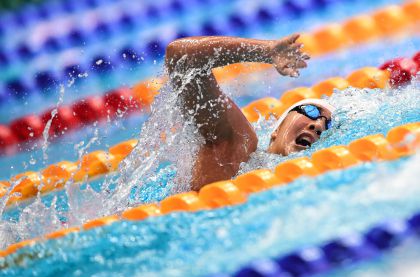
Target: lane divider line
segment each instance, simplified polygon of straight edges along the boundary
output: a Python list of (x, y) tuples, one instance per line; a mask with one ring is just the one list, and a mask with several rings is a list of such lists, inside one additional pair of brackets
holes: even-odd
[(219, 208), (245, 203), (250, 194), (270, 189), (274, 187), (284, 186), (302, 176), (313, 177), (334, 170), (342, 170), (365, 162), (393, 160), (415, 154), (420, 146), (420, 122), (415, 122), (392, 128), (385, 137), (380, 134), (370, 135), (351, 142), (349, 146), (338, 145), (316, 151), (311, 158), (300, 158), (288, 160), (277, 165), (274, 171), (269, 169), (258, 169), (241, 175), (232, 180), (221, 181), (209, 184), (203, 187), (197, 192), (193, 191), (171, 195), (158, 203), (142, 205), (126, 210), (120, 215), (112, 215), (94, 219), (84, 223), (82, 227), (74, 227), (53, 232), (40, 238), (36, 238), (16, 243), (1, 251), (0, 256), (5, 257), (24, 247), (46, 239), (52, 239), (61, 237), (67, 234), (95, 228), (111, 224), (123, 220), (143, 220), (149, 217), (176, 212), (193, 212)]
[[(346, 78), (335, 77), (316, 84), (312, 88), (300, 87), (287, 91), (282, 96), (279, 103), (268, 99), (255, 101), (243, 109), (244, 113), (252, 123), (257, 120), (261, 111), (271, 106), (273, 114), (280, 114), (295, 102), (307, 98), (319, 98), (324, 95), (330, 96), (334, 89), (343, 89), (349, 86), (360, 88), (383, 88), (388, 85), (394, 87), (402, 85), (410, 81), (420, 69), (420, 51), (411, 58), (399, 58), (386, 62), (378, 68), (368, 67), (355, 71)], [(98, 121), (115, 118), (119, 115), (127, 116), (133, 112), (143, 109), (147, 110), (161, 87), (166, 82), (166, 78), (157, 78), (138, 83), (132, 89), (123, 87), (109, 92), (102, 96), (95, 96), (80, 100), (72, 104), (59, 107), (53, 117), (49, 131), (49, 136), (58, 137), (69, 131)], [(39, 115), (28, 115), (17, 119), (6, 125), (0, 125), (0, 153), (11, 153), (19, 149), (26, 149), (36, 140), (40, 138), (47, 123), (52, 117), (51, 113), (52, 108)], [(228, 81), (230, 77), (228, 76), (220, 81)], [(240, 65), (232, 65), (236, 67)]]
[[(98, 177), (104, 174), (116, 171), (120, 162), (126, 157), (137, 144), (137, 140), (132, 139), (110, 147), (108, 151), (94, 151), (83, 156), (80, 161), (75, 162), (63, 161), (52, 165), (38, 172), (30, 171), (16, 175), (9, 181), (0, 181), (0, 197), (10, 196), (7, 202), (8, 205), (34, 197), (39, 193), (47, 193), (57, 189), (61, 189), (66, 182), (71, 179), (76, 183), (85, 180)], [(318, 98), (324, 95), (330, 96), (334, 89), (344, 89), (349, 86), (373, 88), (381, 88), (406, 84), (414, 75), (410, 75), (413, 71), (412, 66), (418, 64), (409, 62), (420, 56), (420, 51), (411, 59), (399, 58), (384, 63), (379, 69), (372, 67), (362, 68), (351, 73), (346, 79), (339, 77), (330, 78), (315, 85), (311, 88), (302, 87), (285, 92), (279, 100), (271, 97), (262, 98), (251, 103), (242, 109), (243, 113), (250, 122), (255, 122), (262, 116), (267, 118), (272, 115), (279, 116), (291, 105), (298, 101), (308, 98)], [(147, 85), (143, 83), (136, 99), (150, 104), (152, 99), (146, 97), (150, 95)], [(17, 183), (11, 190), (10, 188), (12, 183)], [(157, 94), (156, 85), (153, 89)], [(420, 67), (415, 67), (416, 72)]]
[[(304, 43), (304, 50), (313, 56), (322, 55), (330, 52), (357, 45), (365, 42), (415, 31), (420, 21), (420, 13), (412, 12), (420, 10), (420, 0), (414, 0), (398, 5), (390, 5), (368, 14), (360, 15), (351, 18), (341, 23), (330, 24), (302, 35), (298, 42)], [(122, 56), (131, 57), (135, 56), (139, 57), (146, 56), (156, 59), (163, 56), (166, 44), (176, 37), (164, 40), (153, 40), (146, 43), (140, 47), (126, 46), (116, 52), (116, 57), (108, 58), (101, 54), (97, 53), (89, 58), (90, 64), (89, 76), (94, 76), (97, 74), (108, 73), (121, 62), (131, 62), (135, 63), (137, 61), (121, 59)], [(66, 69), (60, 68), (59, 72), (41, 71), (30, 77), (28, 82), (26, 77), (10, 79), (5, 86), (5, 92), (0, 91), (6, 97), (10, 95), (21, 98), (36, 91), (33, 85), (38, 83), (43, 90), (60, 83), (61, 77), (68, 79), (68, 73)], [(268, 69), (271, 65), (252, 63), (246, 64), (237, 64), (215, 69), (214, 71), (215, 75), (218, 80), (235, 78), (240, 74)], [(214, 23), (205, 23), (199, 35), (220, 35), (224, 32), (209, 33), (208, 28), (214, 29)], [(70, 72), (85, 72), (84, 66), (81, 61), (80, 64), (73, 64), (70, 68)], [(359, 38), (352, 38), (352, 34), (360, 34)], [(104, 61), (99, 65), (95, 63), (99, 60)], [(387, 27), (391, 21), (393, 28)], [(370, 31), (366, 30), (366, 26), (370, 26)], [(271, 21), (276, 18), (271, 16)], [(49, 93), (43, 93), (44, 97)]]
[(328, 241), (320, 245), (305, 248), (274, 258), (256, 259), (232, 274), (222, 274), (208, 275), (213, 277), (230, 276), (236, 277), (251, 276), (309, 276), (327, 273), (332, 270), (347, 267), (364, 261), (371, 260), (384, 253), (389, 252), (410, 239), (419, 238), (420, 228), (420, 213), (418, 212), (413, 215), (403, 220), (390, 220), (376, 225), (361, 233), (355, 232)]
[[(115, 53), (110, 56), (97, 51), (89, 51), (99, 36), (100, 40), (109, 39), (122, 28), (123, 31), (136, 29), (136, 23), (149, 17), (147, 9), (138, 11), (139, 8), (120, 14), (122, 21), (115, 19), (111, 22), (103, 18), (91, 22), (92, 26), (91, 30), (84, 30), (80, 26), (76, 29), (72, 28), (62, 36), (48, 36), (44, 38), (41, 46), (35, 46), (26, 41), (21, 42), (14, 48), (0, 52), (0, 67), (8, 66), (7, 70), (12, 75), (16, 75), (19, 71), (9, 66), (18, 62), (21, 67), (29, 62), (34, 63), (33, 59), (42, 54), (44, 59), (57, 61), (66, 52), (61, 49), (83, 46), (86, 52), (91, 52), (87, 56), (73, 55), (72, 64), (69, 71), (68, 65), (59, 66), (54, 72), (47, 68), (40, 68), (32, 72), (26, 72), (22, 78), (11, 76), (6, 81), (6, 91), (15, 91), (15, 97), (20, 98), (27, 94), (35, 93), (39, 88), (42, 92), (51, 90), (50, 86), (55, 86), (69, 79), (69, 75), (76, 76), (78, 71), (86, 71), (91, 76), (98, 75), (115, 69), (124, 64), (134, 65), (162, 58), (165, 48), (170, 41), (180, 37), (199, 35), (219, 35), (237, 33), (259, 24), (265, 24), (280, 19), (286, 19), (295, 16), (301, 16), (303, 12), (307, 12), (315, 8), (321, 8), (332, 3), (310, 1), (304, 5), (296, 5), (292, 2), (286, 3), (276, 3), (260, 5), (250, 14), (244, 15), (237, 11), (232, 11), (222, 20), (207, 19), (201, 21), (191, 29), (175, 24), (172, 29), (159, 35), (135, 42), (117, 46)], [(156, 9), (156, 5), (152, 5), (154, 13), (153, 18), (165, 19), (163, 10)], [(190, 10), (195, 5), (182, 4)], [(212, 2), (212, 6), (223, 4), (219, 0), (219, 4)], [(102, 64), (95, 64), (99, 60), (103, 60)], [(141, 27), (136, 34), (141, 35)], [(53, 52), (55, 56), (45, 56)], [(42, 95), (47, 97), (48, 93)], [(182, 6), (178, 1), (178, 6)], [(310, 5), (315, 3), (319, 5)]]

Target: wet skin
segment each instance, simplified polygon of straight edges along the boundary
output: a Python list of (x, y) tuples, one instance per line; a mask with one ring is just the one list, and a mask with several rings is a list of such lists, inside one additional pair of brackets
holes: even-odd
[(270, 145), (267, 150), (269, 153), (280, 154), (286, 156), (292, 153), (307, 149), (320, 138), (321, 134), (326, 130), (326, 120), (331, 120), (331, 112), (320, 108), (321, 112), (321, 117), (316, 120), (313, 120), (295, 111), (290, 111), (282, 123), (271, 135)]
[[(309, 56), (301, 52), (301, 44), (296, 42), (298, 35), (292, 35), (278, 40), (261, 40), (232, 37), (194, 37), (179, 39), (169, 44), (166, 50), (165, 66), (169, 75), (169, 80), (173, 88), (178, 94), (179, 103), (184, 116), (193, 119), (199, 132), (205, 141), (199, 150), (192, 171), (191, 189), (196, 190), (209, 183), (229, 179), (236, 175), (242, 162), (246, 162), (257, 147), (258, 141), (255, 131), (237, 105), (227, 96), (222, 91), (212, 71), (213, 68), (244, 62), (254, 62), (271, 64), (282, 76), (299, 77), (299, 69), (306, 67)], [(313, 128), (308, 120), (293, 113), (289, 115), (276, 133), (269, 151), (284, 155), (306, 147), (296, 142), (296, 136), (313, 141), (319, 137), (316, 132), (323, 132), (315, 121)], [(302, 130), (306, 132), (303, 138)]]

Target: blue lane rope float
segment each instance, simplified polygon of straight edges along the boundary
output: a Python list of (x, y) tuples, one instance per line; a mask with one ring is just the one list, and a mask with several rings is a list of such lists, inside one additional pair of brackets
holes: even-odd
[[(11, 64), (12, 60), (25, 60), (32, 59), (40, 55), (47, 53), (55, 53), (68, 48), (85, 46), (97, 41), (111, 37), (128, 29), (133, 29), (135, 26), (140, 27), (145, 24), (150, 24), (150, 21), (159, 19), (165, 22), (178, 16), (182, 13), (192, 12), (190, 10), (205, 4), (201, 1), (191, 0), (180, 2), (177, 0), (170, 0), (159, 5), (145, 4), (140, 4), (137, 8), (133, 9), (132, 5), (125, 7), (121, 4), (119, 8), (114, 10), (114, 17), (108, 17), (102, 16), (89, 23), (92, 27), (84, 30), (75, 22), (65, 27), (69, 29), (63, 32), (60, 28), (49, 30), (49, 33), (44, 37), (42, 45), (36, 46), (25, 40), (19, 42), (13, 47), (9, 49), (3, 49), (2, 52), (6, 52), (10, 55), (10, 60), (0, 63), (0, 65), (7, 65)], [(63, 35), (56, 35), (58, 29)]]
[(109, 0), (81, 0), (77, 1), (45, 1), (36, 5), (32, 4), (25, 5), (21, 9), (14, 11), (7, 11), (0, 14), (0, 18), (4, 18), (0, 21), (2, 23), (6, 22), (10, 24), (3, 24), (0, 32), (0, 36), (4, 36), (6, 33), (11, 32), (17, 28), (25, 27), (31, 24), (35, 24), (59, 17), (96, 8), (106, 6), (114, 1)]
[(303, 276), (309, 276), (327, 272), (328, 271), (360, 262), (371, 259), (383, 253), (388, 252), (404, 242), (411, 238), (420, 238), (420, 211), (405, 220), (393, 220), (375, 226), (361, 234), (353, 233), (343, 237), (331, 240), (321, 245), (296, 251), (290, 253), (276, 258), (255, 260), (232, 274), (216, 274), (210, 276), (214, 277), (228, 276), (241, 277)]
[[(54, 88), (57, 84), (62, 83), (69, 79), (69, 75), (74, 76), (85, 72), (91, 75), (100, 75), (111, 71), (119, 65), (128, 63), (132, 66), (143, 64), (145, 62), (161, 58), (164, 54), (165, 47), (170, 41), (179, 37), (195, 35), (180, 28), (175, 32), (173, 37), (159, 38), (151, 38), (150, 40), (137, 44), (131, 44), (120, 47), (114, 56), (109, 56), (98, 53), (94, 53), (86, 58), (87, 62), (75, 61), (71, 64), (63, 67), (54, 72), (50, 70), (40, 70), (36, 72), (31, 76), (17, 77), (5, 82), (0, 89), (0, 103), (10, 96), (19, 99), (24, 98), (34, 93), (38, 90), (42, 92), (54, 91), (48, 87)], [(218, 25), (213, 22), (205, 21), (198, 29), (198, 35), (220, 35), (242, 30), (250, 25), (243, 23), (250, 19), (238, 13), (232, 13), (228, 19), (229, 24), (219, 24), (226, 29), (219, 29)], [(279, 16), (278, 12), (282, 13), (286, 10), (291, 9), (285, 5), (270, 9), (262, 6), (253, 13), (255, 20), (253, 24), (276, 20)], [(33, 52), (28, 45), (23, 45), (17, 49), (21, 56), (25, 56), (29, 57)], [(76, 39), (80, 41), (89, 36), (81, 31), (71, 34), (71, 39)], [(0, 60), (7, 60), (12, 63), (11, 56), (5, 53), (0, 50)], [(318, 0), (313, 0), (318, 4), (314, 7), (322, 8), (327, 2), (323, 4)], [(308, 5), (305, 11), (309, 11), (313, 5)], [(48, 93), (42, 93), (42, 95), (48, 96)]]

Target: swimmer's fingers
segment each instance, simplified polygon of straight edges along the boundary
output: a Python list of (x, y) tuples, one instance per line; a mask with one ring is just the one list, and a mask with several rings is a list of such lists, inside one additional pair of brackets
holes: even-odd
[(288, 60), (282, 60), (275, 64), (275, 66), (277, 70), (281, 75), (285, 76), (298, 77), (299, 75), (299, 69), (307, 67), (307, 63), (303, 60), (295, 59), (292, 59)]
[(284, 71), (286, 76), (294, 77), (298, 77), (300, 75), (299, 71), (293, 68), (286, 68)]
[(273, 63), (276, 68), (279, 72), (281, 74), (283, 69), (291, 67), (292, 63), (292, 59), (285, 57), (281, 55), (279, 55), (273, 57)]
[(286, 59), (297, 60), (303, 60), (303, 61), (311, 59), (309, 58), (311, 57), (307, 54), (301, 51), (303, 45), (299, 43), (298, 43), (290, 45), (287, 49), (280, 50), (282, 49), (277, 49), (277, 55), (284, 55)]
[(286, 46), (281, 47), (277, 47), (273, 49), (272, 58), (272, 62), (276, 69), (281, 75), (285, 76), (298, 77), (299, 75), (299, 69), (307, 67), (307, 63), (305, 61), (311, 58), (306, 54), (301, 52), (302, 44), (298, 43), (294, 43)]
[(296, 44), (296, 40), (297, 40), (299, 36), (298, 34), (295, 34), (276, 41), (273, 46), (273, 50), (274, 49), (278, 51), (283, 51), (290, 48), (292, 46)]
[(303, 44), (299, 43), (300, 44), (295, 44), (292, 46), (291, 46), (290, 50), (292, 54), (289, 56), (293, 56), (293, 55), (297, 57), (297, 59), (302, 60), (309, 60), (310, 58), (310, 56), (308, 54), (301, 51), (303, 46)]
[(292, 44), (295, 43), (300, 36), (299, 34), (293, 34), (289, 36), (284, 39), (283, 41), (288, 44)]
[(302, 43), (293, 43), (295, 44), (291, 44), (288, 49), (290, 49), (288, 50), (296, 53), (300, 53), (300, 49), (304, 46), (303, 45)]
[(310, 57), (306, 54), (299, 52), (297, 53), (299, 54), (292, 56), (288, 57), (289, 62), (288, 66), (291, 67), (299, 68), (303, 68), (307, 67), (307, 65), (306, 61), (310, 59)]
[(305, 61), (302, 57), (303, 56), (295, 56), (295, 57), (288, 59), (287, 67), (292, 68), (302, 68), (307, 67), (307, 63)]
[(307, 63), (305, 61), (301, 60), (299, 60), (298, 62), (297, 60), (296, 67), (297, 68), (305, 68), (307, 67)]
[(302, 53), (301, 58), (303, 60), (309, 60), (310, 58), (310, 56), (308, 54), (304, 53)]
[(303, 47), (303, 44), (299, 43), (291, 43), (283, 41), (279, 41), (276, 45), (275, 43), (273, 50), (276, 52), (280, 52), (295, 53), (299, 53), (301, 48)]
[(275, 67), (279, 73), (280, 74), (284, 76), (297, 77), (299, 76), (299, 73), (297, 69), (293, 67), (287, 66), (288, 65), (283, 66), (275, 65)]

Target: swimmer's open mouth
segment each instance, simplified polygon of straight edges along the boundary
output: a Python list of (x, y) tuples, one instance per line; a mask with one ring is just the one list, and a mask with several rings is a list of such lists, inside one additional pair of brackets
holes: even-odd
[(295, 141), (296, 145), (300, 146), (304, 148), (309, 148), (315, 141), (314, 137), (311, 135), (307, 133), (303, 133), (298, 136)]

